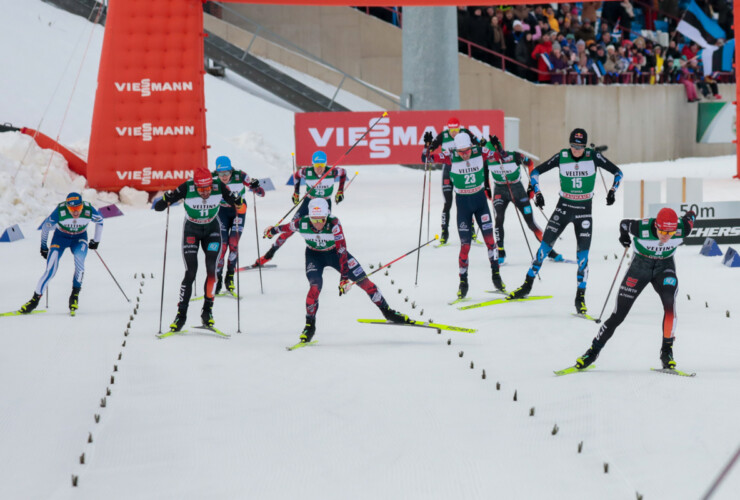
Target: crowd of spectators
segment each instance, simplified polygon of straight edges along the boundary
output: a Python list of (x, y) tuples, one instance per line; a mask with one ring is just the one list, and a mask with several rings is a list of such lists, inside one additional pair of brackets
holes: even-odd
[[(676, 32), (676, 26), (689, 0), (618, 0), (610, 1), (504, 6), (457, 7), (459, 47), (460, 52), (533, 82), (555, 84), (684, 83), (689, 101), (697, 100), (696, 91), (692, 97), (688, 87), (696, 84), (704, 96), (718, 96), (716, 80), (735, 81), (732, 74), (714, 74), (704, 77), (698, 45)], [(728, 39), (732, 38), (732, 5), (726, 0), (697, 0), (698, 5), (728, 33)]]

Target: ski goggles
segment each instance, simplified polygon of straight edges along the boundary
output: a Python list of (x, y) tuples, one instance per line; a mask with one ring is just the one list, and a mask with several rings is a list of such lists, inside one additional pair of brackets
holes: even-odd
[(459, 127), (457, 128), (448, 128), (449, 132), (454, 133), (458, 133), (460, 132), (460, 128)]
[(672, 236), (676, 234), (677, 230), (667, 231), (656, 229), (657, 234), (662, 236), (666, 236), (668, 235)]
[(575, 144), (571, 144), (570, 147), (576, 150), (581, 150), (585, 149), (586, 146), (585, 145)]
[(79, 215), (82, 211), (83, 207), (80, 203), (80, 205), (73, 205), (67, 204), (66, 206), (69, 211), (72, 215)]
[(313, 163), (313, 167), (318, 168), (324, 168), (328, 165), (325, 163)]
[(457, 153), (462, 156), (470, 154), (472, 152), (472, 148), (470, 147), (467, 148), (457, 149)]
[(325, 224), (327, 219), (327, 217), (310, 217), (310, 221), (313, 223), (318, 224)]

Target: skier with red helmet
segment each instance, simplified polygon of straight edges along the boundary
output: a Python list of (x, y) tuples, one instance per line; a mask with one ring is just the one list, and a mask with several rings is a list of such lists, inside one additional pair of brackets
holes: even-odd
[(201, 317), (204, 326), (213, 327), (214, 323), (212, 312), (216, 282), (216, 267), (222, 245), (221, 228), (218, 216), (220, 205), (223, 200), (238, 210), (243, 202), (240, 195), (232, 191), (217, 176), (214, 183), (214, 176), (206, 167), (201, 167), (196, 170), (193, 178), (183, 183), (174, 190), (166, 192), (154, 205), (155, 211), (164, 211), (169, 205), (184, 199), (185, 217), (182, 248), (186, 271), (180, 290), (177, 316), (170, 326), (170, 331), (175, 332), (180, 331), (185, 323), (190, 299), (198, 265), (197, 258), (198, 248), (202, 247), (205, 254), (206, 272), (207, 276), (204, 293), (205, 297)]
[(673, 256), (677, 248), (690, 233), (696, 217), (694, 211), (688, 211), (679, 219), (675, 211), (669, 208), (662, 208), (655, 218), (638, 220), (626, 219), (621, 221), (619, 242), (627, 249), (634, 241), (635, 253), (621, 283), (614, 311), (601, 327), (591, 346), (576, 362), (576, 368), (585, 369), (596, 360), (601, 350), (617, 328), (624, 320), (638, 296), (647, 285), (651, 284), (660, 297), (664, 310), (662, 326), (662, 344), (660, 352), (660, 358), (664, 369), (675, 369), (676, 364), (672, 350), (676, 325), (676, 307), (675, 300), (678, 288), (678, 281)]

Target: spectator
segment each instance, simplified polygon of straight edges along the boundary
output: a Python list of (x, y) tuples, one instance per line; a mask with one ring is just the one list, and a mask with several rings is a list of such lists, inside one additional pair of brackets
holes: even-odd
[(469, 41), (480, 47), (473, 46), (471, 50), (471, 56), (479, 60), (488, 62), (489, 64), (493, 64), (489, 53), (479, 47), (490, 49), (490, 42), (492, 38), (490, 34), (490, 26), (486, 20), (482, 15), (482, 9), (478, 7), (473, 10), (473, 14), (469, 19), (468, 25)]
[(554, 9), (549, 5), (545, 10), (545, 16), (552, 31), (558, 32), (560, 30), (558, 21), (555, 17)]
[(552, 45), (549, 34), (543, 34), (541, 40), (534, 48), (531, 55), (532, 59), (537, 61), (537, 68), (539, 72), (538, 77), (538, 83), (548, 83), (550, 80), (549, 68), (548, 63), (549, 63), (548, 56), (552, 50)]
[(514, 52), (514, 59), (523, 66), (517, 66), (517, 74), (521, 77), (529, 79), (533, 73), (528, 70), (530, 66), (530, 55), (532, 51), (532, 44), (531, 40), (532, 36), (531, 31), (523, 31), (523, 23), (516, 21), (514, 23), (514, 41), (515, 45)]
[(565, 83), (565, 75), (567, 72), (568, 65), (566, 61), (563, 57), (560, 44), (557, 41), (552, 44), (552, 50), (550, 54), (550, 62), (552, 66), (551, 72), (552, 74), (551, 79), (551, 83), (556, 84), (561, 84)]
[(681, 52), (681, 56), (685, 56), (688, 61), (698, 56), (699, 48), (698, 43), (692, 42), (689, 44), (684, 46), (683, 50)]
[(723, 97), (718, 93), (718, 87), (716, 81), (712, 75), (706, 75), (701, 79), (697, 78), (696, 84), (705, 99), (712, 95), (717, 101)]
[(663, 75), (665, 63), (665, 59), (664, 59), (661, 46), (656, 44), (653, 50), (654, 68), (654, 73), (651, 79), (651, 84), (662, 83), (663, 79)]
[[(694, 74), (690, 69), (690, 65), (682, 56), (681, 63), (680, 78), (680, 82), (684, 85), (688, 102), (695, 102), (699, 100), (693, 80)], [(695, 64), (696, 60), (692, 60)]]
[[(491, 29), (491, 48), (495, 53), (503, 54), (506, 48), (506, 44), (503, 31), (500, 22), (500, 18), (495, 15), (490, 19)], [(501, 67), (501, 58), (497, 56), (494, 56), (493, 66)]]
[[(468, 30), (469, 19), (469, 15), (467, 9), (463, 6), (457, 6), (457, 19), (458, 37), (464, 40), (470, 40), (470, 36)], [(458, 41), (458, 52), (467, 53), (468, 49), (467, 45), (462, 41)]]
[(606, 48), (611, 45), (615, 47), (615, 50), (617, 44), (613, 41), (611, 33), (609, 31), (605, 32), (601, 32), (600, 35), (600, 41), (602, 45)]
[(583, 2), (581, 17), (583, 20), (587, 19), (594, 25), (598, 19), (597, 14), (597, 10), (602, 2), (595, 2)]
[(586, 41), (593, 40), (595, 41), (596, 38), (594, 29), (589, 19), (584, 19), (583, 23), (580, 28), (575, 34), (578, 39)]
[(666, 51), (666, 58), (676, 59), (680, 59), (681, 55), (680, 51), (678, 50), (676, 40), (674, 39), (670, 39), (668, 47)]

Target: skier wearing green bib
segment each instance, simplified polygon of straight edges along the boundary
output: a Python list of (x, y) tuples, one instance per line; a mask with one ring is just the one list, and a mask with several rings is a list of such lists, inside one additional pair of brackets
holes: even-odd
[(615, 201), (615, 193), (619, 186), (622, 178), (622, 171), (599, 152), (587, 147), (587, 132), (580, 128), (575, 128), (570, 135), (570, 148), (564, 149), (533, 170), (530, 175), (530, 186), (535, 194), (535, 205), (542, 209), (545, 204), (539, 185), (539, 175), (555, 168), (559, 168), (560, 180), (560, 198), (548, 223), (541, 244), (527, 273), (524, 284), (510, 295), (508, 299), (516, 299), (525, 297), (530, 293), (534, 279), (558, 237), (562, 234), (568, 224), (573, 224), (577, 242), (577, 291), (575, 299), (575, 307), (579, 314), (586, 314), (585, 293), (588, 275), (588, 259), (592, 233), (592, 202), (596, 178), (596, 168), (603, 168), (614, 175), (614, 182), (606, 197), (606, 205), (612, 205)]
[(660, 357), (664, 369), (673, 369), (676, 365), (672, 350), (676, 325), (676, 305), (675, 300), (678, 289), (678, 281), (673, 257), (676, 249), (691, 232), (696, 216), (693, 211), (689, 211), (679, 220), (675, 211), (669, 208), (662, 208), (656, 218), (638, 220), (626, 219), (621, 221), (619, 241), (625, 248), (629, 248), (633, 240), (635, 253), (621, 283), (614, 311), (601, 327), (591, 346), (576, 362), (576, 367), (580, 369), (586, 368), (596, 360), (601, 350), (619, 325), (623, 322), (638, 296), (647, 285), (651, 284), (660, 297), (664, 311), (662, 326), (662, 342)]
[(408, 316), (401, 314), (390, 308), (384, 297), (377, 287), (367, 276), (358, 261), (348, 252), (345, 238), (339, 219), (330, 215), (330, 209), (327, 200), (321, 198), (311, 199), (308, 205), (307, 214), (284, 225), (267, 227), (264, 232), (264, 237), (271, 238), (276, 235), (298, 233), (306, 241), (306, 275), (310, 286), (306, 300), (306, 324), (300, 338), (301, 343), (310, 343), (315, 333), (315, 323), (319, 297), (323, 284), (323, 272), (326, 267), (332, 267), (340, 273), (339, 296), (346, 294), (354, 282), (364, 290), (373, 302), (380, 310), (386, 320), (397, 323), (409, 322)]
[(185, 182), (172, 191), (165, 192), (161, 199), (156, 202), (154, 207), (156, 211), (163, 211), (170, 205), (180, 200), (184, 200), (185, 215), (182, 248), (186, 271), (180, 289), (177, 315), (170, 327), (170, 331), (180, 331), (185, 323), (190, 299), (198, 265), (197, 257), (199, 246), (204, 250), (207, 276), (204, 293), (205, 297), (201, 317), (204, 326), (214, 326), (212, 311), (216, 282), (216, 267), (222, 244), (221, 227), (218, 217), (220, 205), (223, 199), (238, 210), (243, 201), (240, 195), (232, 192), (218, 177), (214, 183), (213, 175), (206, 168), (202, 167), (196, 170), (194, 178)]

